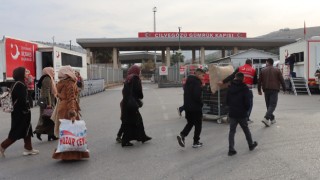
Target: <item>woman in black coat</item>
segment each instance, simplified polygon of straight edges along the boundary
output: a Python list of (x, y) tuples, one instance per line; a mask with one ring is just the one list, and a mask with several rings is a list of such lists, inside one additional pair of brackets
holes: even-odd
[[(129, 141), (134, 140), (140, 141), (143, 143), (147, 141), (151, 140), (151, 137), (147, 136), (145, 132), (142, 117), (139, 111), (139, 108), (142, 107), (142, 101), (143, 97), (142, 86), (141, 81), (139, 76), (140, 74), (140, 68), (135, 65), (129, 68), (126, 80), (124, 84), (124, 87), (122, 91), (123, 97), (121, 104), (121, 115), (123, 135), (122, 140), (122, 146), (130, 146), (134, 145)], [(128, 103), (131, 95), (137, 103), (139, 107), (135, 109), (129, 108)]]
[(32, 133), (31, 118), (30, 106), (29, 105), (27, 93), (27, 88), (24, 82), (25, 74), (25, 67), (17, 67), (13, 72), (13, 77), (16, 83), (12, 87), (12, 91), (11, 93), (13, 106), (14, 110), (11, 113), (11, 128), (7, 139), (2, 142), (0, 146), (0, 157), (4, 157), (4, 153), (6, 149), (16, 141), (23, 138), (24, 140), (24, 149), (23, 155), (32, 155), (40, 153), (38, 150), (33, 149), (31, 142)]

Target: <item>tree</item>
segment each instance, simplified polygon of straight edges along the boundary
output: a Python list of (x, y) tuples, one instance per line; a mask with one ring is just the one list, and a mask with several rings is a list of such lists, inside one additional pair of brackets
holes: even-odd
[(142, 70), (144, 71), (151, 72), (149, 71), (154, 71), (155, 67), (155, 65), (153, 61), (154, 60), (149, 59), (148, 61), (142, 64)]
[(106, 49), (94, 49), (92, 50), (94, 58), (96, 63), (108, 63), (112, 62), (112, 52), (110, 50)]
[(179, 62), (184, 62), (185, 56), (178, 52), (175, 52), (175, 54), (172, 54), (171, 57), (171, 65), (177, 64)]

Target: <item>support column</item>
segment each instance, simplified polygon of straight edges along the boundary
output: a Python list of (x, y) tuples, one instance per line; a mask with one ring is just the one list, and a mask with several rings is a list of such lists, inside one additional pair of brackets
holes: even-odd
[(166, 60), (166, 57), (165, 50), (160, 51), (162, 52), (162, 62), (161, 60), (162, 64), (165, 64)]
[(112, 58), (113, 60), (113, 67), (114, 69), (118, 69), (118, 63), (117, 65), (118, 59), (118, 52), (117, 48), (113, 48)]
[(234, 47), (233, 54), (237, 54), (238, 52), (238, 47)]
[(86, 55), (87, 63), (92, 64), (93, 64), (93, 56), (91, 51), (90, 48), (87, 48), (86, 51)]
[(192, 51), (192, 62), (190, 63), (194, 64), (195, 63), (196, 55), (196, 50), (194, 48)]
[(205, 58), (205, 48), (203, 47), (201, 47), (200, 52), (201, 50), (200, 59), (200, 64), (204, 64)]
[(222, 50), (221, 51), (222, 58), (226, 57), (226, 52), (224, 49)]
[(167, 47), (166, 50), (166, 66), (170, 67), (170, 57), (171, 59), (170, 51), (170, 47)]

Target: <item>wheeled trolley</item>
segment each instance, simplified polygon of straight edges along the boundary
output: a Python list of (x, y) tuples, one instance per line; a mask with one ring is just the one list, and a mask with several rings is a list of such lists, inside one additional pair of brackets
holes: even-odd
[(218, 89), (214, 94), (211, 92), (210, 85), (208, 84), (203, 87), (203, 119), (217, 120), (217, 123), (221, 124), (223, 119), (224, 120), (228, 121), (228, 108), (226, 102), (227, 89), (221, 89), (223, 90)]

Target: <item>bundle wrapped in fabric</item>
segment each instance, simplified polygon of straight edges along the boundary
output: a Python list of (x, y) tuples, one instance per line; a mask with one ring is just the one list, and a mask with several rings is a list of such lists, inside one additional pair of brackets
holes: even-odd
[(60, 134), (59, 139), (58, 146), (56, 150), (56, 153), (63, 152), (75, 151), (84, 152), (88, 152), (87, 145), (87, 130), (85, 122), (82, 120), (77, 120), (72, 123), (72, 120), (60, 119), (59, 136)]
[[(218, 66), (213, 64), (209, 64), (208, 66), (210, 79), (210, 85), (211, 91), (214, 95), (215, 94), (219, 87), (218, 82), (223, 80), (234, 72), (234, 69), (232, 65), (222, 66)], [(224, 89), (228, 87), (228, 84), (224, 84), (220, 86), (220, 89)]]

